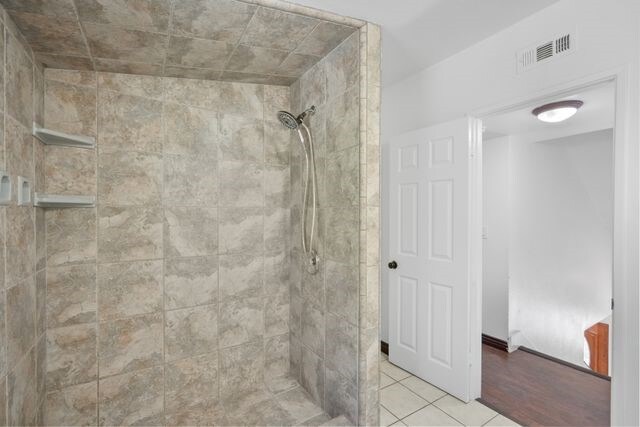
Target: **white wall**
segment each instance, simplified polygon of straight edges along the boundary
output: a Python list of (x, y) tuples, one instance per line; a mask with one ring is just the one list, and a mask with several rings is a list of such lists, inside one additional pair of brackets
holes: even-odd
[[(640, 2), (636, 0), (562, 0), (503, 31), (441, 62), (382, 90), (382, 125), (383, 143), (388, 142), (393, 135), (461, 117), (468, 113), (534, 94), (551, 87), (596, 73), (637, 62), (640, 14)], [(552, 36), (575, 29), (578, 47), (574, 54), (564, 57), (521, 74), (516, 74), (516, 52)]]
[(584, 329), (609, 316), (612, 278), (613, 158), (613, 134), (611, 129), (548, 141), (527, 143), (512, 137), (509, 153), (510, 172), (509, 187), (510, 198), (509, 273), (509, 332), (520, 331), (513, 337), (516, 342), (577, 365), (583, 365)]
[[(438, 64), (382, 90), (382, 144), (387, 143), (394, 135), (456, 118), (475, 111), (551, 91), (556, 87), (590, 76), (623, 68), (629, 72), (627, 113), (630, 125), (626, 137), (632, 141), (638, 141), (639, 121), (638, 61), (640, 50), (640, 0), (562, 0), (554, 5)], [(637, 307), (639, 303), (638, 284), (638, 270), (627, 266), (637, 264), (639, 239), (630, 239), (626, 247), (633, 261), (620, 260), (624, 275), (618, 305), (625, 304), (629, 315), (623, 341), (629, 350), (618, 361), (618, 368), (628, 380), (620, 390), (613, 384), (614, 414), (619, 414), (616, 423), (635, 425), (640, 424), (638, 379), (639, 375), (638, 340), (640, 325)], [(515, 52), (547, 37), (568, 30), (575, 30), (578, 38), (578, 50), (573, 54), (519, 75), (516, 73)], [(626, 221), (633, 236), (638, 234), (638, 171), (632, 170), (629, 174), (634, 184), (625, 192), (630, 201), (618, 218)], [(638, 162), (638, 149), (633, 144), (626, 155)], [(388, 200), (383, 192), (382, 216), (388, 218)], [(388, 249), (383, 243), (383, 259), (388, 260)], [(388, 281), (384, 273), (382, 287), (387, 285)]]
[(483, 142), (483, 249), (482, 330), (484, 334), (507, 341), (508, 337), (509, 251), (509, 137), (502, 137)]

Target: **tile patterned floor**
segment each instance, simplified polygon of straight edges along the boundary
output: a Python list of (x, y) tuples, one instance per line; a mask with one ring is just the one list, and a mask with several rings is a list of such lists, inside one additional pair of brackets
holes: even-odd
[(390, 363), (383, 353), (380, 368), (380, 426), (518, 426), (518, 424), (476, 401), (465, 403)]

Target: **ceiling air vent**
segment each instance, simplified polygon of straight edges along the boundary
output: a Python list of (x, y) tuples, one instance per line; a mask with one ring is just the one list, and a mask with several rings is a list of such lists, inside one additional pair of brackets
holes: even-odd
[(549, 62), (554, 58), (572, 53), (575, 49), (575, 40), (574, 33), (567, 33), (546, 41), (539, 43), (532, 47), (518, 52), (517, 57), (517, 71), (520, 73), (527, 71), (543, 63)]

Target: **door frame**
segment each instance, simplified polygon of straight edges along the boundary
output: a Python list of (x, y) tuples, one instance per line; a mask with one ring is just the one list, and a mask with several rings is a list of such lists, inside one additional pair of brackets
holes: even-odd
[[(611, 425), (629, 425), (638, 415), (638, 311), (639, 307), (638, 292), (639, 261), (638, 256), (638, 204), (639, 192), (638, 171), (640, 164), (638, 153), (637, 129), (632, 129), (631, 104), (632, 74), (628, 66), (531, 93), (513, 100), (469, 113), (470, 117), (484, 118), (520, 109), (553, 98), (566, 96), (581, 90), (608, 83), (613, 83), (615, 92), (614, 169), (613, 260), (612, 297), (616, 303), (612, 314), (613, 332), (611, 379)], [(470, 130), (471, 151), (473, 155), (470, 160), (470, 178), (474, 184), (470, 189), (470, 249), (471, 319), (476, 320), (471, 326), (470, 346), (471, 352), (471, 388), (479, 397), (481, 388), (482, 350), (481, 337), (482, 329), (482, 132), (477, 123)]]

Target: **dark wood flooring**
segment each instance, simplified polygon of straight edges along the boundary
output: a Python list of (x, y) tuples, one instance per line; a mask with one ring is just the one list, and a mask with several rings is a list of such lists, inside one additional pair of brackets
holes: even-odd
[(517, 422), (529, 426), (610, 426), (610, 381), (521, 350), (510, 353), (483, 344), (482, 385), (482, 402)]

